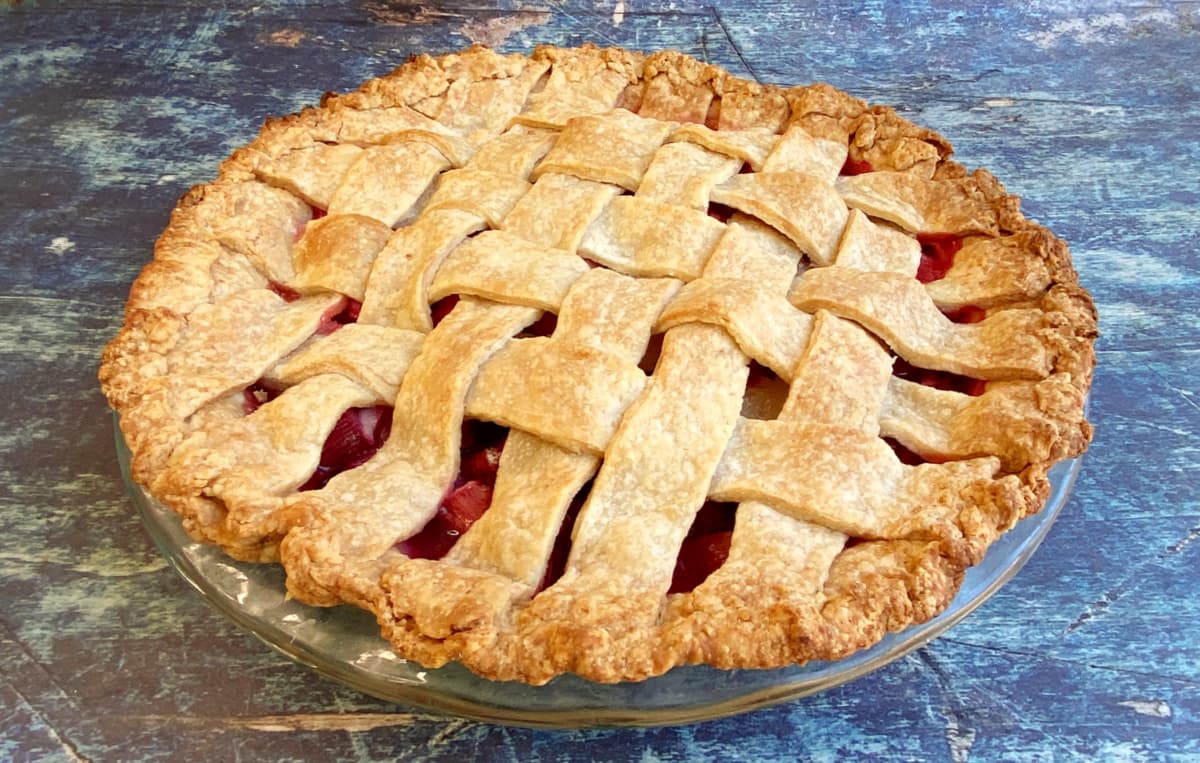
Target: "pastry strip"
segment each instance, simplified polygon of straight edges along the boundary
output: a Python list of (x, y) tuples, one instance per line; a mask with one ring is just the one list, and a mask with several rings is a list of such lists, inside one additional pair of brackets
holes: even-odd
[(407, 106), (392, 105), (385, 108), (344, 108), (324, 115), (312, 134), (313, 139), (324, 142), (354, 144), (366, 147), (380, 144), (390, 135), (407, 130), (422, 130), (428, 132), (450, 132), (437, 122)]
[(636, 192), (636, 197), (647, 201), (679, 205), (706, 212), (713, 187), (731, 177), (740, 166), (737, 160), (714, 153), (691, 143), (669, 143), (656, 152)]
[(392, 233), (391, 228), (376, 219), (364, 215), (346, 214), (334, 214), (310, 222), (291, 253), (297, 273), (290, 286), (302, 292), (325, 290), (339, 292), (361, 302), (364, 298), (366, 284), (372, 264)]
[(706, 323), (720, 326), (732, 336), (745, 354), (769, 368), (784, 379), (789, 379), (808, 341), (811, 316), (794, 308), (780, 292), (748, 280), (704, 277), (685, 285), (660, 318), (658, 330), (664, 331), (676, 326), (691, 323)]
[(582, 116), (570, 120), (560, 134), (553, 147), (534, 171), (533, 179), (549, 173), (567, 174), (577, 178), (616, 185), (631, 191), (636, 190), (654, 155), (672, 129), (673, 124), (640, 117), (622, 109), (616, 109), (601, 116)]
[[(594, 455), (572, 453), (519, 429), (513, 429), (505, 442), (491, 506), (449, 552), (447, 561), (497, 573), (522, 584), (528, 596), (540, 582), (566, 510), (584, 482), (592, 476), (600, 460)], [(597, 268), (580, 279), (564, 299), (555, 332), (546, 343), (576, 350), (603, 351), (609, 358), (623, 362), (632, 372), (647, 346), (654, 320), (679, 284), (670, 281), (636, 280)], [(489, 374), (495, 358), (480, 371), (480, 380)], [(479, 395), (477, 382), (471, 397)], [(473, 405), (469, 396), (468, 411)]]
[(535, 166), (552, 147), (558, 135), (557, 130), (541, 129), (517, 125), (506, 132), (485, 144), (472, 158), (465, 167), (465, 169), (516, 177), (523, 180), (528, 180)]
[(944, 278), (926, 284), (925, 289), (939, 307), (953, 309), (968, 305), (984, 308), (1010, 303), (1037, 300), (1056, 282), (1073, 277), (1066, 245), (1062, 241), (1043, 231), (1028, 231), (1001, 238), (969, 237), (964, 240), (962, 248), (955, 254), (954, 263)]
[[(561, 582), (534, 601), (533, 608), (553, 608), (556, 600), (570, 601), (571, 619), (577, 626), (595, 618), (585, 602), (594, 602), (598, 591), (612, 592), (611, 608), (601, 608), (605, 617), (620, 615), (632, 624), (650, 625), (657, 618), (661, 597), (670, 585), (675, 555), (696, 511), (705, 500), (708, 481), (739, 411), (747, 372), (745, 357), (720, 328), (702, 325), (680, 326), (665, 335), (661, 357), (645, 394), (631, 407), (611, 443), (589, 497), (578, 518), (568, 565)], [(685, 451), (673, 447), (678, 442), (690, 443)]]
[(421, 350), (426, 335), (415, 331), (371, 324), (356, 323), (347, 325), (326, 336), (318, 336), (264, 374), (262, 380), (281, 386), (292, 386), (306, 379), (323, 374), (339, 374), (372, 391), (378, 400), (390, 403), (394, 400), (402, 378), (412, 361)]
[(792, 304), (804, 310), (826, 309), (857, 322), (883, 339), (904, 359), (921, 368), (942, 370), (981, 379), (1043, 379), (1052, 369), (1054, 354), (1042, 310), (1035, 309), (1012, 309), (998, 312), (975, 324), (955, 324), (940, 313), (918, 281), (895, 273), (866, 273), (837, 266), (806, 271), (788, 296)]
[(737, 175), (713, 189), (712, 201), (732, 207), (759, 219), (775, 228), (792, 240), (816, 263), (827, 264), (832, 261), (848, 213), (846, 207), (832, 185), (816, 176), (800, 173), (784, 172)]
[(558, 62), (551, 69), (544, 88), (530, 97), (526, 109), (514, 118), (514, 123), (534, 127), (564, 127), (570, 119), (581, 116), (605, 113), (612, 108), (630, 81), (629, 74), (614, 67), (610, 68), (599, 61), (590, 61), (581, 56)]
[[(740, 420), (712, 481), (710, 493), (715, 500), (762, 502), (795, 517), (860, 538), (924, 537), (928, 539), (953, 532), (946, 530), (961, 507), (959, 496), (967, 493), (972, 483), (994, 477), (999, 467), (998, 459), (988, 458), (937, 465), (904, 466), (883, 440), (854, 429), (802, 421)], [(934, 491), (927, 486), (936, 481), (940, 488)]]
[[(830, 563), (842, 549), (847, 537), (842, 533), (780, 512), (771, 505), (751, 500), (738, 503), (727, 559), (692, 592), (673, 598), (664, 637), (690, 658), (722, 666), (770, 659), (769, 655), (786, 652), (797, 622), (802, 622), (817, 649), (824, 629), (817, 605)], [(831, 323), (826, 314), (818, 314), (816, 321), (801, 313), (804, 327), (797, 333), (808, 346), (780, 375), (791, 380), (789, 395), (779, 416), (829, 418), (850, 409), (857, 399), (855, 391), (833, 373), (842, 369), (820, 360), (825, 354), (824, 347), (849, 341), (857, 347), (870, 346), (880, 353), (878, 346), (858, 328), (857, 336)], [(772, 230), (757, 223), (744, 223), (734, 218), (719, 254), (711, 259), (704, 278), (694, 284), (729, 282), (722, 276), (749, 275), (755, 279), (749, 283), (762, 290), (758, 304), (768, 303), (786, 291), (801, 255)], [(841, 406), (809, 405), (809, 397), (834, 387)], [(763, 599), (751, 605), (744, 600), (746, 585), (753, 585)], [(714, 627), (735, 635), (731, 638), (710, 639), (704, 636)], [(749, 617), (750, 608), (759, 613), (765, 607), (772, 615)], [(751, 308), (746, 315), (766, 313), (760, 308)]]
[(1082, 394), (1066, 375), (1056, 374), (1033, 384), (1019, 382), (991, 385), (982, 396), (974, 397), (952, 391), (941, 390), (893, 377), (888, 386), (879, 422), (883, 435), (895, 438), (909, 449), (933, 461), (968, 459), (988, 454), (998, 455), (1005, 472), (1017, 473), (1031, 464), (1059, 458), (1080, 444), (1086, 433), (1067, 413), (1082, 407)]
[(791, 380), (788, 397), (780, 413), (780, 420), (806, 421), (853, 428), (870, 435), (878, 435), (880, 414), (892, 374), (892, 359), (878, 341), (859, 326), (825, 311), (818, 311), (813, 318), (811, 332), (803, 356), (789, 373)]
[(572, 284), (589, 270), (587, 263), (579, 257), (567, 251), (539, 246), (506, 231), (484, 231), (469, 239), (453, 250), (437, 271), (428, 298), (434, 302), (452, 294), (472, 294), (496, 301), (527, 305), (556, 312)]
[(279, 517), (284, 497), (291, 494), (312, 475), (320, 459), (323, 444), (344, 410), (381, 403), (374, 393), (339, 375), (319, 375), (292, 387), (245, 417), (231, 419), (192, 434), (175, 448), (160, 479), (152, 486), (166, 503), (192, 519), (191, 528), (207, 537), (251, 550), (278, 542), (284, 529)]
[(294, 150), (265, 162), (258, 167), (257, 174), (261, 180), (284, 189), (298, 196), (311, 205), (321, 209), (327, 209), (331, 199), (340, 185), (345, 174), (362, 153), (363, 149), (352, 144), (335, 144), (315, 143), (308, 147)]
[(770, 130), (760, 129), (733, 131), (715, 131), (701, 124), (687, 124), (671, 133), (669, 141), (686, 141), (723, 156), (735, 159), (750, 166), (756, 172), (762, 170), (763, 162), (779, 140), (779, 136)]
[(533, 433), (569, 451), (602, 454), (625, 410), (642, 391), (646, 383), (645, 374), (634, 364), (606, 351), (537, 337), (512, 342), (495, 355), (477, 379), (467, 403), (467, 414)]
[(121, 427), (134, 454), (132, 465), (135, 478), (145, 482), (162, 467), (171, 450), (191, 428), (187, 420), (207, 403), (244, 388), (259, 378), (280, 357), (292, 351), (315, 332), (324, 314), (340, 303), (340, 295), (315, 296), (288, 303), (268, 290), (250, 290), (235, 294), (217, 303), (201, 306), (190, 314), (184, 324), (172, 327), (180, 333), (175, 344), (160, 357), (143, 356), (140, 361), (169, 368), (171, 374), (152, 378), (129, 392), (128, 420), (144, 424)]
[(581, 180), (568, 175), (544, 174), (534, 185), (530, 192), (519, 201), (501, 224), (502, 229), (536, 244), (573, 252), (577, 250), (587, 228), (619, 191), (616, 186)]
[(839, 266), (869, 272), (890, 271), (914, 277), (920, 264), (921, 248), (916, 239), (902, 231), (885, 224), (874, 223), (860, 210), (852, 209), (838, 246), (835, 264)]
[(703, 212), (676, 205), (647, 201), (637, 197), (623, 196), (614, 198), (587, 230), (579, 246), (578, 254), (627, 274), (650, 277), (671, 277), (689, 280), (698, 277), (706, 261), (725, 229), (724, 225)]
[(496, 228), (513, 207), (531, 188), (530, 184), (518, 176), (475, 169), (460, 169), (446, 172), (440, 176), (436, 189), (424, 209), (425, 213), (441, 209), (457, 209), (482, 215), (490, 227)]
[(514, 334), (537, 317), (536, 309), (492, 304), (464, 297), (430, 335), (403, 379), (395, 402), (391, 435), (377, 453), (362, 466), (335, 475), (323, 489), (295, 495), (288, 504), (295, 527), (281, 548), (285, 560), (290, 558), (288, 586), (293, 595), (312, 603), (330, 603), (338, 598), (330, 588), (341, 565), (372, 564), (383, 557), (394, 544), (417, 533), (433, 515), (458, 471), (463, 408), (467, 391), (480, 365)]
[(960, 235), (976, 233), (996, 236), (999, 230), (995, 206), (969, 178), (957, 180), (928, 180), (908, 173), (879, 171), (838, 178), (836, 185), (846, 204), (868, 214), (894, 223), (911, 232), (950, 233)]
[(329, 214), (358, 214), (373, 217), (392, 228), (411, 218), (418, 201), (442, 171), (451, 167), (450, 163), (440, 151), (423, 142), (406, 142), (367, 148), (349, 169), (329, 203), (328, 210)]
[(797, 172), (812, 175), (830, 183), (836, 180), (847, 156), (847, 148), (845, 142), (813, 137), (799, 125), (794, 125), (787, 130), (774, 146), (759, 170), (766, 173), (787, 172)]
[(185, 229), (197, 226), (199, 230), (193, 229), (196, 236), (207, 238), (245, 257), (256, 270), (275, 283), (287, 284), (294, 274), (290, 248), (311, 218), (312, 212), (308, 205), (288, 192), (257, 182), (239, 182), (205, 187), (202, 197), (185, 220)]
[(412, 225), (396, 231), (376, 258), (369, 277), (359, 317), (360, 323), (374, 323), (427, 332), (432, 326), (428, 289), (441, 262), (470, 234), (484, 227), (484, 219), (471, 213), (450, 209), (432, 211), (418, 218)]

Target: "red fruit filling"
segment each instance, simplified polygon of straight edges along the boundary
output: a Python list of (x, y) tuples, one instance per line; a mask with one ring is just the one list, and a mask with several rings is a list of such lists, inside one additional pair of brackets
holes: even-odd
[(361, 302), (347, 297), (332, 307), (323, 314), (316, 333), (320, 335), (330, 334), (343, 326), (357, 321), (361, 307)]
[(714, 219), (723, 223), (727, 222), (735, 211), (733, 208), (723, 205), (714, 203), (709, 203), (707, 211), (708, 215)]
[(315, 471), (298, 490), (304, 491), (322, 488), (337, 474), (365, 463), (380, 449), (390, 433), (393, 407), (385, 405), (347, 409), (340, 417), (324, 443), (319, 463)]
[(896, 440), (891, 438), (883, 438), (885, 442), (889, 445), (902, 463), (911, 466), (917, 466), (926, 463), (944, 463), (944, 459), (939, 459), (935, 457), (924, 457), (910, 450)]
[(838, 175), (849, 176), (863, 174), (873, 172), (874, 169), (870, 162), (863, 160), (858, 160), (854, 159), (848, 155)]
[(734, 523), (736, 504), (707, 501), (698, 512), (689, 531), (682, 544), (676, 562), (669, 593), (684, 593), (692, 591), (725, 562), (728, 556)]
[[(321, 317), (316, 333), (323, 335), (331, 333), (344, 325), (356, 322), (361, 308), (361, 302), (345, 297), (326, 311)], [(302, 293), (285, 285), (270, 281), (267, 288), (278, 295), (286, 302), (294, 302), (302, 298)]]
[(893, 364), (893, 375), (906, 380), (943, 390), (955, 391), (973, 396), (982, 395), (986, 389), (987, 381), (949, 372), (920, 368), (912, 365), (897, 356)]
[(965, 305), (959, 308), (942, 310), (942, 313), (953, 322), (963, 324), (975, 323), (980, 322), (986, 318), (987, 314), (985, 309), (974, 305)]
[(480, 481), (490, 486), (494, 485), (501, 455), (508, 433), (507, 428), (490, 422), (467, 420), (462, 425), (460, 472), (455, 483), (455, 488), (469, 481)]
[(659, 333), (657, 334), (652, 334), (648, 340), (647, 347), (638, 365), (641, 370), (648, 375), (652, 375), (661, 354), (664, 334)]
[(554, 584), (562, 575), (565, 569), (571, 546), (571, 538), (578, 513), (590, 494), (591, 482), (582, 487), (572, 501), (561, 524), (552, 549), (543, 578), (537, 590), (539, 592)]
[(322, 218), (329, 213), (325, 210), (310, 204), (311, 218), (299, 226), (294, 233), (293, 239), (293, 243), (297, 242), (303, 237), (309, 223)]
[(769, 386), (779, 381), (779, 377), (770, 369), (762, 365), (755, 361), (751, 361), (749, 368), (749, 373), (747, 383), (747, 387), (762, 387)]
[(552, 335), (557, 325), (557, 315), (551, 312), (544, 312), (540, 318), (517, 335), (519, 337), (548, 337)]
[(962, 237), (951, 234), (918, 234), (917, 239), (921, 247), (921, 259), (917, 274), (917, 278), (920, 282), (925, 283), (942, 279), (953, 265), (956, 253), (962, 248)]
[(293, 302), (300, 299), (302, 295), (298, 291), (287, 286), (273, 281), (270, 281), (267, 288), (278, 295), (286, 302)]
[(432, 322), (435, 327), (450, 313), (457, 304), (460, 296), (452, 294), (438, 301), (431, 306), (431, 316)]
[(444, 497), (434, 516), (419, 533), (396, 544), (397, 549), (411, 558), (438, 559), (444, 556), (463, 534), (480, 518), (490, 505), (501, 453), (508, 429), (488, 422), (469, 420), (463, 422), (460, 472)]

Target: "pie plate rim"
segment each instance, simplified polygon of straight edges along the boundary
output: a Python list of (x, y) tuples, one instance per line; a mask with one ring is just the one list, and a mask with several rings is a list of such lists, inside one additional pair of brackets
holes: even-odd
[[(219, 547), (194, 541), (187, 535), (177, 514), (153, 498), (130, 477), (130, 454), (113, 413), (117, 458), (126, 486), (147, 531), (169, 566), (224, 616), (284, 656), (326, 678), (383, 701), (478, 721), (536, 728), (647, 727), (693, 723), (732, 716), (780, 704), (839, 686), (879, 669), (935, 639), (979, 607), (1019, 571), (1042, 542), (1066, 502), (1081, 467), (1081, 456), (1059, 462), (1049, 472), (1050, 494), (1042, 510), (1016, 524), (992, 544), (982, 562), (966, 570), (960, 590), (944, 612), (928, 621), (888, 635), (875, 645), (837, 661), (765, 670), (723, 670), (702, 665), (682, 666), (640, 682), (602, 684), (565, 674), (542, 686), (482, 679), (456, 663), (430, 670), (395, 655), (368, 613), (346, 605), (323, 610), (286, 599), (280, 565), (240, 562), (227, 556)], [(349, 640), (362, 649), (344, 648)]]

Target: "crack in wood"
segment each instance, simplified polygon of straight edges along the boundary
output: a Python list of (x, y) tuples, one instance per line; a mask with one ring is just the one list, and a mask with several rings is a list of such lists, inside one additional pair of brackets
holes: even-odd
[(608, 44), (620, 48), (620, 44), (614, 39), (605, 34), (600, 30), (589, 24), (583, 23), (580, 19), (588, 16), (595, 15), (600, 18), (599, 14), (587, 14), (573, 15), (569, 13), (560, 5), (555, 7), (555, 11), (565, 18), (581, 26), (587, 31), (595, 34), (599, 39), (603, 39)]
[[(87, 763), (91, 760), (82, 754), (70, 737), (63, 731), (60, 723), (50, 717), (33, 701), (31, 697), (13, 682), (15, 667), (6, 665), (6, 675), (2, 684), (9, 688), (45, 726), (52, 739), (61, 747), (68, 760)], [(5, 642), (11, 643), (26, 662), (41, 678), (58, 692), (60, 700), (64, 700), (70, 711), (69, 718), (77, 718), (80, 711), (71, 696), (50, 672), (43, 666), (31, 649), (13, 630), (7, 623), (0, 621), (0, 646)]]
[(1147, 567), (1162, 562), (1180, 553), (1200, 537), (1200, 525), (1192, 528), (1181, 539), (1164, 548), (1149, 562), (1140, 566), (1128, 575), (1115, 586), (1106, 591), (1100, 598), (1088, 605), (1085, 609), (1064, 631), (1064, 635), (1075, 632), (1092, 620), (1110, 610), (1112, 605), (1136, 588), (1136, 583), (1146, 578), (1140, 572)]
[[(40, 674), (49, 685), (54, 688), (72, 711), (78, 712), (79, 708), (70, 694), (45, 667), (32, 650), (6, 622), (0, 620), (0, 634), (15, 646), (31, 667)], [(12, 687), (10, 670), (10, 675), (7, 680)]]
[(926, 649), (920, 649), (916, 652), (917, 658), (931, 670), (940, 689), (944, 700), (940, 712), (945, 722), (944, 732), (951, 758), (954, 763), (966, 763), (977, 734), (969, 709), (965, 707), (955, 688), (952, 678), (930, 651)]
[(739, 44), (735, 41), (731, 32), (724, 20), (717, 6), (710, 6), (711, 12), (718, 26), (734, 51), (737, 57), (741, 63), (749, 73), (756, 83), (762, 84), (762, 80), (754, 67), (745, 56)]
[(1200, 681), (1154, 672), (1134, 670), (1087, 661), (1073, 660), (1031, 651), (1012, 649), (993, 645), (976, 643), (949, 636), (942, 636), (937, 641), (956, 645), (961, 647), (999, 654), (1009, 658), (1034, 659), (1043, 661), (1049, 664), (1104, 671), (1126, 676), (1154, 679), (1176, 683), (1186, 687), (1200, 687)]
[[(1177, 387), (1170, 383), (1167, 377), (1151, 366), (1149, 370), (1166, 388), (1171, 390), (1180, 396), (1189, 407), (1200, 411), (1200, 405), (1190, 397), (1190, 391)], [(1178, 350), (1180, 348), (1173, 348)]]

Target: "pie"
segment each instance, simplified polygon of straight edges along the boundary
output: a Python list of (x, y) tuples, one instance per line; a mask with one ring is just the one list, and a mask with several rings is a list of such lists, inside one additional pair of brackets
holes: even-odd
[(1049, 467), (1084, 451), (1092, 433), (1083, 410), (1095, 360), (1096, 313), (1060, 238), (1020, 214), (1019, 202), (986, 170), (966, 171), (940, 135), (826, 85), (785, 88), (748, 82), (675, 51), (645, 54), (591, 47), (503, 55), (481, 47), (442, 57), (418, 56), (388, 75), (267, 125), (221, 165), (217, 179), (184, 195), (130, 294), (123, 327), (104, 352), (99, 378), (130, 448), (134, 479), (181, 516), (187, 532), (241, 560), (283, 563), (289, 595), (315, 607), (348, 603), (371, 611), (398, 655), (433, 668), (455, 660), (484, 677), (540, 684), (566, 672), (601, 682), (641, 680), (686, 663), (754, 669), (841, 658), (942, 611), (992, 541), (1047, 501)]

